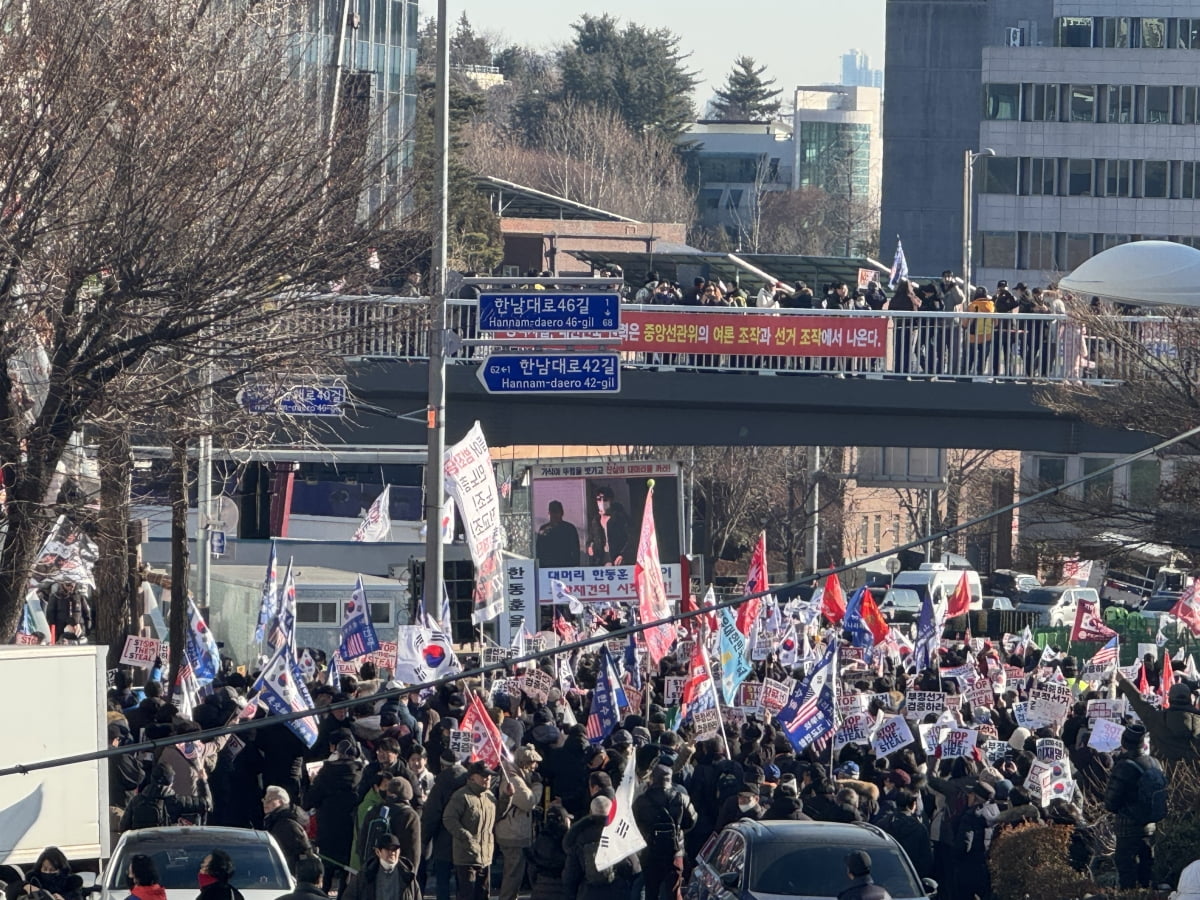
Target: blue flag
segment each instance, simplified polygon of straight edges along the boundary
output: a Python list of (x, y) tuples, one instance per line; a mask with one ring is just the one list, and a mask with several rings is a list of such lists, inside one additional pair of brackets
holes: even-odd
[(217, 644), (193, 600), (188, 598), (188, 632), (186, 638), (185, 652), (196, 681), (201, 684), (209, 683), (216, 677), (220, 664), (219, 651)]
[[(278, 649), (264, 668), (256, 685), (259, 692), (258, 699), (266, 705), (272, 714), (281, 715), (312, 709), (313, 703), (305, 685), (303, 675), (290, 652), (290, 648), (285, 644)], [(310, 748), (317, 742), (318, 724), (314, 715), (288, 721), (286, 725)]]
[(259, 617), (255, 632), (255, 641), (261, 645), (267, 636), (269, 627), (278, 614), (278, 584), (276, 543), (272, 541), (261, 595)]
[(727, 705), (734, 705), (737, 688), (752, 671), (752, 666), (748, 658), (746, 636), (739, 631), (736, 622), (736, 615), (731, 608), (725, 607), (718, 611), (720, 634), (718, 650), (721, 667), (721, 689)]
[(810, 745), (833, 731), (835, 726), (834, 711), (835, 704), (834, 687), (836, 672), (837, 642), (831, 640), (824, 655), (805, 680), (798, 684), (787, 704), (777, 715), (777, 719), (797, 753), (801, 753)]
[(630, 633), (624, 652), (624, 658), (625, 670), (629, 675), (629, 682), (631, 687), (638, 690), (642, 689), (642, 680), (640, 668), (638, 662), (636, 643), (634, 635)]
[(897, 246), (894, 258), (893, 266), (890, 273), (889, 288), (894, 289), (899, 281), (907, 279), (909, 274), (908, 264), (907, 264), (901, 241), (898, 236), (897, 242)]
[(940, 643), (940, 618), (937, 614), (931, 595), (927, 594), (923, 600), (922, 607), (918, 617), (916, 638), (914, 642), (913, 659), (915, 670), (919, 672), (934, 665)]
[(611, 654), (606, 646), (602, 646), (600, 652), (600, 665), (592, 700), (591, 707), (585, 727), (588, 740), (594, 744), (600, 743), (617, 727), (619, 720), (617, 689), (617, 681)]
[(344, 604), (341, 631), (341, 642), (338, 652), (343, 660), (349, 661), (380, 650), (380, 644), (370, 618), (369, 605), (361, 575), (358, 575), (356, 587), (349, 600)]
[(842, 624), (843, 629), (850, 634), (852, 647), (871, 648), (875, 644), (874, 636), (868, 628), (862, 618), (862, 601), (867, 588), (863, 586), (853, 593), (848, 600)]
[(295, 657), (296, 588), (293, 570), (294, 559), (290, 558), (282, 589), (279, 596), (278, 613), (276, 620), (268, 634), (268, 643), (273, 650), (285, 645), (289, 648), (293, 661)]

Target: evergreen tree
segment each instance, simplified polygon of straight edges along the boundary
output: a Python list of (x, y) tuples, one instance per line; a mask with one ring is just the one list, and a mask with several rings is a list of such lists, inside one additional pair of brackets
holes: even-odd
[(780, 96), (782, 92), (779, 88), (772, 91), (775, 79), (764, 80), (762, 76), (766, 66), (756, 67), (753, 57), (743, 55), (737, 58), (727, 79), (725, 87), (717, 90), (712, 106), (716, 119), (727, 121), (771, 121), (778, 113), (781, 106)]
[(484, 36), (476, 33), (464, 11), (458, 20), (456, 28), (450, 39), (450, 47), (451, 63), (456, 66), (476, 65), (481, 66), (491, 66), (493, 62), (493, 51), (489, 40)]
[(673, 141), (695, 116), (690, 94), (698, 81), (697, 74), (684, 68), (685, 55), (679, 49), (680, 37), (667, 29), (648, 29), (632, 22), (620, 28), (617, 19), (606, 14), (598, 17), (585, 14), (573, 26), (575, 37), (559, 56), (564, 95), (604, 108), (616, 110), (634, 132), (653, 131)]

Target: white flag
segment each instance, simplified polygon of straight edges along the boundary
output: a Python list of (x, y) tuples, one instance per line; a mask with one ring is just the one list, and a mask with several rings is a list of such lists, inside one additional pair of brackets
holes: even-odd
[(563, 581), (556, 579), (550, 579), (550, 583), (552, 595), (551, 600), (552, 604), (566, 604), (573, 615), (583, 614), (584, 609), (583, 602), (576, 596), (570, 593), (567, 586)]
[(635, 755), (630, 753), (621, 780), (616, 790), (614, 800), (596, 852), (595, 867), (597, 871), (604, 871), (646, 847), (646, 843), (634, 819), (632, 807), (637, 776)]
[(431, 667), (426, 664), (425, 651), (430, 642), (430, 631), (422, 626), (397, 626), (396, 633), (397, 654), (394, 675), (397, 680), (406, 684), (419, 684), (431, 679)]
[(352, 540), (358, 542), (378, 542), (386, 540), (390, 537), (391, 526), (389, 509), (390, 501), (390, 485), (385, 485), (383, 490), (365, 514), (354, 534)]

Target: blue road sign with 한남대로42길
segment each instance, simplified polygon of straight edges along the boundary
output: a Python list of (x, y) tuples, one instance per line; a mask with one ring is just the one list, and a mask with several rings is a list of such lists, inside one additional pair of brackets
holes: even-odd
[(528, 293), (482, 293), (478, 301), (479, 330), (483, 332), (557, 332), (561, 331), (618, 332), (620, 317), (620, 298), (616, 293), (562, 292), (532, 292)]
[(477, 377), (487, 391), (493, 394), (619, 393), (619, 359), (616, 353), (516, 353), (510, 354), (493, 354), (480, 364)]

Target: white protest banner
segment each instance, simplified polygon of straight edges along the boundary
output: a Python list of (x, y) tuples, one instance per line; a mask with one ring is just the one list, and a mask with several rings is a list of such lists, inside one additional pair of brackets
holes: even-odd
[(469, 758), (473, 746), (472, 739), (472, 732), (469, 730), (450, 730), (449, 735), (448, 748), (458, 757), (460, 761), (465, 761)]
[(873, 719), (866, 713), (855, 713), (848, 716), (834, 734), (834, 746), (836, 750), (849, 743), (860, 744), (866, 744), (870, 743), (869, 735)]
[(550, 674), (540, 670), (535, 670), (524, 673), (517, 679), (521, 684), (523, 692), (532, 699), (543, 704), (549, 701), (549, 692), (555, 685), (555, 679)]
[(522, 692), (522, 682), (516, 678), (500, 678), (493, 682), (491, 686), (491, 693), (493, 700), (500, 695), (505, 695), (511, 698), (519, 698)]
[(1042, 721), (1035, 718), (1032, 705), (1028, 701), (1024, 701), (1013, 704), (1012, 709), (1013, 716), (1018, 725), (1033, 730), (1042, 726)]
[(839, 692), (837, 699), (837, 705), (838, 713), (843, 717), (867, 711), (870, 703), (870, 695), (852, 692)]
[(468, 546), (476, 571), (472, 619), (476, 623), (491, 621), (504, 609), (503, 560), (504, 530), (501, 519), (499, 498), (492, 459), (480, 424), (477, 420), (461, 441), (444, 450), (445, 492), (454, 499), (462, 519)]
[(983, 752), (986, 763), (993, 765), (1005, 759), (1011, 750), (1010, 745), (1005, 741), (994, 739), (986, 741), (983, 746)]
[(1148, 655), (1157, 661), (1158, 657), (1158, 647), (1156, 643), (1137, 643), (1137, 655), (1139, 660), (1143, 660)]
[(744, 682), (738, 687), (734, 705), (744, 710), (748, 715), (757, 714), (761, 709), (760, 703), (762, 691), (762, 684), (757, 682)]
[(932, 757), (936, 753), (939, 743), (939, 738), (942, 728), (935, 723), (917, 725), (924, 753), (928, 756)]
[(721, 720), (719, 711), (715, 706), (691, 712), (695, 740), (705, 740), (719, 735)]
[(481, 661), (482, 665), (487, 666), (502, 663), (513, 657), (513, 652), (510, 648), (491, 645), (483, 646), (481, 657)]
[(1123, 667), (1118, 667), (1117, 670), (1121, 675), (1131, 682), (1136, 683), (1138, 680), (1142, 666), (1141, 660), (1139, 660), (1129, 666)]
[(877, 759), (881, 759), (913, 742), (913, 735), (905, 719), (900, 715), (886, 716), (881, 715), (873, 734), (871, 743), (874, 754)]
[(944, 695), (944, 709), (948, 711), (961, 710), (963, 706), (963, 702), (964, 698), (962, 694), (950, 694), (948, 693)]
[(765, 715), (769, 717), (777, 714), (786, 706), (790, 695), (783, 683), (769, 677), (764, 679), (761, 700), (762, 705)]
[(119, 664), (130, 665), (148, 669), (153, 667), (155, 660), (161, 657), (162, 651), (162, 642), (156, 639), (133, 636), (127, 636)]
[(1126, 698), (1119, 697), (1111, 699), (1095, 699), (1087, 701), (1087, 716), (1090, 729), (1094, 729), (1098, 720), (1106, 720), (1114, 722), (1120, 722), (1125, 714)]
[(995, 699), (992, 684), (986, 678), (980, 678), (968, 689), (967, 698), (969, 705), (973, 708), (983, 707), (989, 708), (994, 705)]
[(940, 672), (942, 678), (953, 678), (958, 680), (963, 687), (976, 675), (976, 666), (969, 664), (954, 667), (942, 668)]
[(683, 695), (684, 687), (688, 679), (686, 676), (666, 676), (664, 679), (664, 702), (667, 707), (678, 704)]
[(946, 696), (943, 692), (933, 691), (909, 691), (906, 696), (906, 717), (912, 719), (919, 719), (930, 713), (940, 714), (946, 709)]
[(1039, 738), (1036, 742), (1036, 758), (1050, 762), (1056, 762), (1066, 759), (1067, 755), (1065, 747), (1061, 740), (1050, 738)]
[(1113, 752), (1119, 749), (1124, 728), (1121, 724), (1107, 719), (1097, 719), (1093, 727), (1087, 746), (1100, 752)]
[(978, 735), (976, 730), (963, 728), (951, 728), (942, 730), (939, 743), (941, 758), (972, 757)]
[(1064, 684), (1042, 684), (1030, 690), (1029, 695), (1029, 701), (1033, 708), (1033, 716), (1046, 724), (1060, 723), (1064, 721), (1069, 713), (1073, 702), (1073, 698), (1070, 688)]

